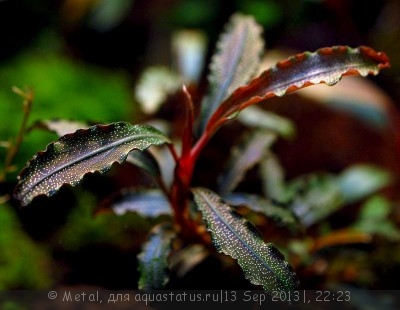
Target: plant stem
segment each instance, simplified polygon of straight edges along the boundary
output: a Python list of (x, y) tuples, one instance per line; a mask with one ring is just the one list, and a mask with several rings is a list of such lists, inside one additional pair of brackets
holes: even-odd
[(4, 170), (0, 176), (0, 182), (5, 180), (6, 176), (8, 172), (12, 171), (12, 163), (15, 157), (19, 150), (23, 140), (27, 125), (28, 120), (33, 102), (34, 95), (33, 90), (29, 89), (26, 91), (24, 91), (19, 88), (14, 86), (12, 89), (12, 91), (20, 96), (24, 99), (23, 104), (23, 118), (18, 132), (16, 138), (14, 142), (10, 141), (10, 145), (9, 145), (5, 160), (4, 166)]

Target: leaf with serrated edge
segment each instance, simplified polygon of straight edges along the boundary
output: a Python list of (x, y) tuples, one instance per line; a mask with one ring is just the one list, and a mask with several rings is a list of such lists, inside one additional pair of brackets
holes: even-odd
[(169, 279), (167, 271), (168, 269), (168, 261), (167, 259), (171, 251), (171, 244), (172, 240), (175, 236), (175, 233), (169, 223), (164, 223), (158, 225), (153, 228), (143, 246), (142, 251), (137, 257), (138, 259), (138, 269), (140, 273), (140, 277), (138, 285), (138, 288), (142, 290), (154, 290), (163, 288)]
[(114, 213), (118, 215), (122, 215), (128, 212), (135, 212), (143, 216), (148, 217), (152, 217), (154, 218), (161, 215), (172, 215), (172, 209), (170, 208), (169, 201), (161, 191), (156, 189), (151, 190), (136, 190), (126, 191), (122, 193), (116, 200), (111, 203), (111, 207)]
[(48, 145), (47, 149), (43, 152), (37, 153), (34, 157), (21, 172), (18, 178), (19, 180), (14, 193), (15, 198), (21, 201), (21, 205), (27, 205), (35, 197), (43, 194), (49, 196), (53, 195), (64, 184), (77, 185), (86, 173), (97, 172), (104, 173), (108, 171), (114, 162), (124, 163), (129, 152), (134, 149), (144, 150), (152, 145), (157, 145), (170, 142), (164, 134), (152, 127), (147, 125), (133, 125), (123, 122), (118, 122), (107, 125), (98, 125), (85, 129), (78, 130), (74, 133), (65, 135), (55, 142)]
[(377, 52), (371, 48), (363, 46), (354, 49), (347, 46), (336, 46), (318, 49), (315, 53), (307, 52), (295, 55), (267, 70), (244, 86), (238, 88), (221, 104), (209, 120), (207, 127), (207, 131), (213, 132), (227, 120), (235, 116), (240, 111), (249, 106), (260, 102), (275, 96), (281, 96), (304, 87), (320, 83), (324, 83), (328, 85), (333, 85), (340, 81), (343, 76), (356, 75), (366, 76), (369, 74), (377, 75), (382, 68), (386, 68), (390, 66), (387, 56), (382, 52)]
[(261, 61), (261, 56), (264, 46), (264, 42), (262, 36), (262, 29), (251, 16), (247, 16), (240, 14), (234, 14), (231, 18), (227, 25), (225, 32), (221, 35), (217, 45), (217, 51), (213, 58), (210, 66), (209, 83), (209, 92), (202, 102), (201, 120), (203, 126), (224, 99), (238, 87), (248, 82), (254, 75)]
[(259, 162), (264, 156), (269, 148), (274, 143), (276, 136), (273, 132), (259, 130), (250, 135), (245, 137), (245, 142), (241, 145), (233, 149), (231, 158), (228, 163), (228, 167), (225, 173), (220, 176), (219, 181), (219, 193), (223, 195), (233, 190), (240, 182), (243, 178), (246, 172)]
[(292, 267), (284, 260), (284, 256), (280, 253), (278, 249), (271, 244), (265, 243), (259, 233), (252, 224), (235, 212), (232, 209), (228, 204), (224, 203), (218, 195), (207, 189), (201, 188), (192, 189), (195, 200), (207, 223), (207, 228), (211, 233), (213, 242), (218, 251), (229, 255), (238, 261), (244, 272), (246, 278), (252, 283), (256, 285), (262, 285), (265, 290), (274, 291), (287, 291), (296, 289), (299, 283)]

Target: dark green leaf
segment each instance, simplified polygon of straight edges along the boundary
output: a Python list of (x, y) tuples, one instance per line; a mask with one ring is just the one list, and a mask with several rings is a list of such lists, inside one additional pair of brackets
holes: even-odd
[(122, 195), (112, 202), (111, 207), (116, 214), (121, 215), (127, 212), (135, 212), (143, 216), (148, 217), (156, 217), (162, 215), (171, 215), (172, 213), (168, 200), (161, 191), (157, 190), (133, 190), (122, 193)]
[(325, 218), (350, 203), (352, 203), (364, 198), (389, 184), (391, 180), (390, 174), (382, 169), (369, 165), (355, 165), (345, 170), (338, 175), (326, 174), (313, 174), (301, 176), (288, 183), (286, 191), (291, 196), (290, 208), (299, 218), (302, 223), (307, 226), (311, 225)]
[(207, 223), (207, 227), (211, 234), (213, 242), (218, 251), (222, 252), (236, 259), (243, 270), (247, 279), (252, 283), (256, 285), (262, 285), (264, 289), (271, 291), (274, 290), (282, 291), (293, 290), (297, 288), (299, 283), (297, 278), (292, 268), (285, 260), (283, 255), (271, 244), (266, 244), (261, 236), (254, 226), (238, 214), (232, 210), (230, 206), (222, 201), (220, 197), (208, 189), (196, 188), (192, 190), (194, 194), (195, 200)]
[(21, 201), (22, 205), (27, 205), (35, 197), (42, 194), (50, 196), (56, 192), (64, 184), (69, 184), (74, 185), (78, 184), (86, 173), (97, 172), (103, 173), (109, 170), (114, 162), (122, 163), (126, 158), (129, 152), (134, 149), (144, 150), (150, 146), (169, 142), (168, 138), (159, 131), (147, 125), (133, 125), (123, 122), (119, 122), (108, 125), (98, 125), (85, 129), (79, 130), (72, 134), (68, 134), (62, 137), (56, 142), (52, 143), (47, 147), (46, 151), (37, 153), (19, 175), (19, 182), (15, 190), (15, 198)]
[(333, 85), (340, 81), (343, 76), (354, 75), (358, 75), (365, 76), (369, 74), (378, 74), (380, 69), (389, 67), (388, 57), (383, 53), (374, 51), (373, 49), (363, 46), (354, 49), (346, 46), (337, 46), (328, 48), (322, 48), (313, 53), (309, 52), (298, 54), (278, 63), (277, 65), (265, 71), (259, 76), (251, 81), (248, 85), (236, 89), (218, 108), (210, 119), (207, 126), (207, 131), (214, 132), (222, 124), (227, 120), (235, 116), (245, 108), (275, 96), (282, 96), (288, 93), (313, 84), (324, 83), (328, 85)]
[(229, 161), (225, 173), (219, 177), (219, 193), (223, 195), (232, 191), (240, 182), (243, 178), (246, 172), (259, 162), (265, 155), (268, 149), (276, 139), (276, 135), (274, 133), (267, 131), (256, 131), (249, 136), (246, 135), (243, 144), (236, 147), (232, 150), (232, 155)]
[(209, 93), (202, 102), (202, 110), (200, 119), (203, 127), (206, 123), (212, 114), (218, 107), (220, 103), (238, 87), (245, 84), (252, 78), (256, 71), (260, 62), (262, 52), (264, 47), (264, 43), (261, 34), (262, 30), (252, 17), (239, 14), (234, 14), (230, 20), (225, 31), (220, 38), (217, 47), (217, 51), (212, 60), (209, 77)]
[(168, 257), (171, 251), (171, 244), (172, 240), (175, 236), (175, 233), (169, 223), (165, 223), (156, 226), (150, 233), (148, 238), (142, 249), (142, 251), (138, 256), (138, 269), (140, 273), (140, 277), (138, 285), (138, 288), (142, 290), (154, 290), (163, 288), (169, 279), (167, 269), (168, 271)]
[(302, 224), (309, 226), (327, 217), (344, 206), (342, 197), (333, 175), (325, 174), (314, 174), (312, 175), (305, 175), (292, 180), (288, 185), (288, 191), (292, 192), (292, 200), (290, 203), (290, 208), (296, 215)]

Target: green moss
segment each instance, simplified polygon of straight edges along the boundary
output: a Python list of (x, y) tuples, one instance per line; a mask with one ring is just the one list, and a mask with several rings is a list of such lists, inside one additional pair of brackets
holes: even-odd
[(7, 205), (0, 205), (0, 290), (21, 289), (45, 289), (51, 286), (50, 263), (50, 259), (46, 250), (41, 246), (34, 243), (22, 229), (16, 216), (12, 209)]
[[(74, 62), (56, 54), (36, 54), (23, 54), (9, 61), (0, 68), (0, 141), (7, 141), (15, 136), (22, 120), (22, 99), (11, 91), (12, 86), (33, 88), (35, 94), (33, 107), (29, 124), (42, 119), (51, 119), (58, 118), (87, 121), (87, 120), (105, 123), (124, 120), (128, 121), (133, 111), (130, 91), (127, 76), (122, 73), (98, 68)], [(19, 168), (39, 150), (43, 150), (48, 143), (57, 138), (56, 136), (48, 133), (35, 131), (26, 135), (21, 151), (16, 158), (16, 162)], [(4, 157), (4, 149), (0, 151), (0, 156)]]

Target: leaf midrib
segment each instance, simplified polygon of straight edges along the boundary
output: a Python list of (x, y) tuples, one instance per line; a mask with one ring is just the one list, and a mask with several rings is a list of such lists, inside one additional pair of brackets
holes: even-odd
[[(231, 229), (229, 223), (225, 221), (224, 216), (219, 213), (217, 209), (212, 207), (212, 202), (200, 192), (200, 194), (209, 207), (221, 220), (224, 224), (240, 241), (246, 248), (248, 248), (251, 253), (269, 270), (272, 274), (276, 275), (276, 274), (264, 261), (251, 247), (246, 247), (246, 242), (234, 231), (236, 230)], [(278, 276), (275, 278), (279, 279), (280, 282), (283, 287), (285, 287), (284, 283), (281, 280)], [(235, 258), (238, 259), (240, 258)]]
[[(140, 134), (133, 136), (135, 137), (130, 136), (123, 138), (101, 147), (95, 150), (93, 150), (83, 156), (78, 157), (76, 160), (70, 161), (47, 174), (42, 177), (38, 179), (34, 183), (27, 187), (25, 191), (21, 192), (21, 195), (25, 196), (27, 193), (31, 192), (34, 188), (47, 179), (51, 176), (63, 170), (73, 166), (79, 162), (83, 162), (89, 158), (93, 157), (97, 154), (100, 154), (108, 151), (118, 146), (122, 146), (124, 144), (140, 139), (148, 137), (151, 138), (156, 138), (161, 137), (161, 141), (166, 139), (162, 135), (150, 134)], [(141, 149), (137, 147), (133, 147), (129, 152), (134, 149)], [(108, 167), (108, 165), (104, 167)]]

